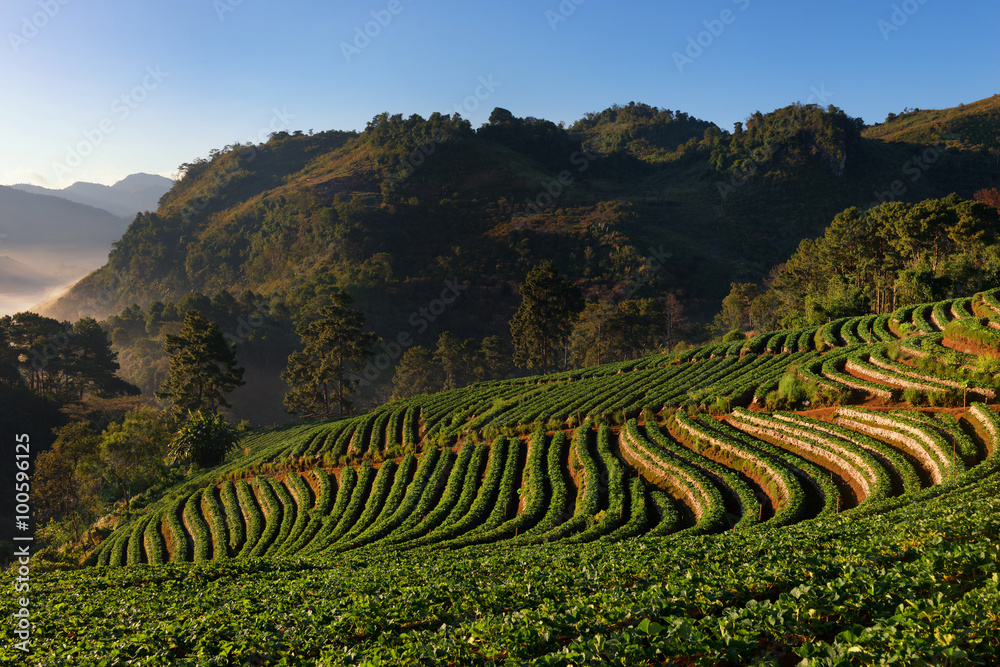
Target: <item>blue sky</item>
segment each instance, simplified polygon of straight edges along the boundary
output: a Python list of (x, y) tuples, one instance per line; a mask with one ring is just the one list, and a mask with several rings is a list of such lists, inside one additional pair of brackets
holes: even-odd
[(61, 188), (78, 180), (109, 183), (138, 171), (170, 175), (182, 164), (228, 144), (265, 136), (272, 129), (361, 129), (378, 112), (426, 115), (458, 109), (478, 128), (496, 105), (518, 114), (571, 123), (588, 112), (634, 101), (686, 112), (727, 129), (757, 110), (766, 112), (796, 101), (832, 104), (873, 124), (906, 107), (944, 108), (1000, 93), (999, 3), (993, 0), (959, 2), (939, 0), (736, 0), (639, 2), (631, 0), (367, 0), (357, 2), (230, 0), (5, 0), (0, 10), (0, 184), (29, 183)]

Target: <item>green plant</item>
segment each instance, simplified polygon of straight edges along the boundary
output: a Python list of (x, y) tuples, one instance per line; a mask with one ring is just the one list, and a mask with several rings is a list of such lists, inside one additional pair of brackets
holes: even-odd
[(231, 450), (235, 449), (239, 439), (236, 430), (218, 413), (206, 414), (200, 410), (194, 413), (189, 412), (187, 419), (181, 426), (170, 442), (168, 448), (171, 458), (176, 462), (188, 462), (203, 467), (210, 467), (220, 464)]
[(927, 404), (928, 397), (926, 393), (918, 389), (910, 387), (903, 390), (902, 396), (904, 401), (916, 407), (923, 406)]
[(782, 400), (789, 406), (801, 404), (808, 396), (803, 380), (793, 370), (781, 377), (777, 390), (778, 398)]

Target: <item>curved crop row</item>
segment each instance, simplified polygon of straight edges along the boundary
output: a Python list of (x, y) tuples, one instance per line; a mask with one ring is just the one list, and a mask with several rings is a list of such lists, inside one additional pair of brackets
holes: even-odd
[(919, 460), (931, 476), (932, 483), (939, 484), (947, 477), (951, 476), (943, 449), (928, 436), (924, 430), (911, 425), (904, 424), (894, 417), (879, 413), (854, 409), (840, 408), (837, 412), (837, 423), (878, 438), (891, 441), (903, 446), (907, 452)]
[(790, 448), (792, 452), (838, 474), (850, 482), (851, 486), (859, 490), (856, 504), (862, 504), (867, 498), (880, 499), (888, 496), (890, 484), (886, 471), (864, 451), (842, 442), (838, 442), (821, 434), (809, 432), (804, 428), (796, 428), (787, 423), (740, 410), (733, 415), (739, 428), (757, 436), (765, 436)]
[(678, 412), (675, 416), (676, 425), (697, 442), (701, 443), (703, 455), (710, 455), (710, 450), (706, 450), (706, 446), (718, 450), (720, 456), (731, 461), (731, 467), (756, 478), (761, 487), (770, 498), (773, 514), (770, 521), (780, 526), (798, 519), (803, 509), (804, 492), (797, 479), (786, 467), (769, 460), (765, 455), (755, 453), (739, 443), (716, 432), (710, 432), (699, 423), (682, 412)]
[(668, 453), (692, 465), (712, 479), (716, 485), (726, 490), (734, 496), (738, 505), (736, 509), (738, 518), (732, 527), (737, 530), (744, 530), (758, 524), (762, 516), (762, 506), (750, 485), (732, 469), (715, 461), (701, 453), (699, 449), (689, 447), (679, 440), (675, 440), (663, 432), (654, 424), (647, 423), (645, 427), (636, 427), (639, 432), (659, 447), (662, 452)]
[(898, 484), (894, 484), (898, 494), (911, 493), (921, 489), (920, 479), (915, 466), (900, 452), (882, 441), (859, 432), (828, 422), (787, 413), (774, 413), (777, 419), (804, 426), (832, 435), (852, 443), (868, 452), (886, 468), (894, 473)]
[(622, 431), (620, 446), (623, 456), (653, 484), (664, 484), (674, 495), (685, 500), (695, 517), (695, 527), (698, 532), (714, 532), (724, 527), (726, 511), (723, 497), (719, 489), (703, 474), (686, 462), (661, 450), (658, 446), (639, 434), (634, 421), (630, 421)]

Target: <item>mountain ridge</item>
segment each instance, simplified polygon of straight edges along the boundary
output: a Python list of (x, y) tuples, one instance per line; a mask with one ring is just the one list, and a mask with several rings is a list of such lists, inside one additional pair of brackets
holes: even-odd
[(119, 217), (131, 218), (138, 212), (157, 209), (159, 198), (173, 186), (173, 180), (161, 176), (139, 172), (130, 175), (110, 186), (87, 182), (76, 182), (62, 189), (52, 189), (29, 184), (16, 184), (9, 187), (29, 193), (58, 197), (81, 204), (103, 209)]
[[(757, 111), (731, 133), (685, 114), (634, 103), (589, 115), (567, 128), (539, 118), (519, 118), (499, 107), (478, 131), (460, 117), (379, 114), (362, 132), (274, 133), (266, 144), (228, 146), (182, 167), (183, 177), (161, 198), (159, 210), (138, 216), (115, 246), (107, 265), (79, 284), (49, 310), (55, 316), (106, 315), (134, 302), (141, 304), (191, 291), (246, 290), (290, 294), (293, 305), (326, 284), (355, 291), (364, 309), (375, 312), (374, 295), (405, 306), (427, 301), (433, 285), (457, 276), (476, 284), (506, 284), (508, 296), (467, 314), (469, 321), (491, 310), (513, 311), (515, 286), (532, 264), (549, 258), (593, 296), (636, 289), (644, 293), (684, 292), (690, 308), (713, 311), (732, 281), (763, 281), (773, 266), (790, 256), (801, 239), (819, 234), (836, 213), (850, 206), (867, 206), (902, 174), (913, 151), (927, 146), (869, 138), (870, 128), (834, 107), (795, 104), (764, 114)], [(957, 192), (966, 197), (998, 179), (992, 155), (953, 145), (904, 194), (911, 201)], [(78, 313), (73, 304), (110, 284), (114, 275), (130, 287), (116, 292), (105, 313)], [(640, 276), (653, 250), (662, 249), (671, 259), (648, 281)], [(391, 314), (374, 326), (398, 330), (406, 320)]]

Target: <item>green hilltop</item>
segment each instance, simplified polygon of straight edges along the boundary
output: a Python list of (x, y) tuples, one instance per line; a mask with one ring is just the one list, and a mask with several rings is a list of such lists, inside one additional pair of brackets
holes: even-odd
[[(898, 178), (906, 181), (904, 200), (912, 202), (956, 192), (965, 197), (996, 182), (998, 167), (986, 151), (946, 146), (927, 175), (911, 183), (905, 167), (936, 141), (932, 136), (901, 144), (881, 132), (899, 121), (872, 128), (836, 109), (797, 104), (765, 114), (756, 112), (732, 132), (679, 112), (632, 103), (588, 115), (568, 127), (498, 109), (478, 131), (456, 116), (377, 115), (363, 132), (277, 133), (264, 145), (228, 146), (181, 168), (184, 174), (155, 211), (139, 215), (113, 249), (106, 266), (83, 280), (46, 312), (59, 319), (116, 314), (134, 302), (142, 306), (194, 292), (307, 294), (318, 284), (334, 284), (358, 293), (363, 309), (375, 311), (374, 301), (425, 302), (444, 278), (459, 277), (483, 285), (516, 285), (530, 266), (548, 259), (592, 292), (606, 291), (628, 280), (656, 248), (672, 258), (646, 293), (682, 290), (691, 308), (710, 316), (734, 279), (758, 282), (804, 238), (818, 235), (835, 214), (850, 206), (867, 207)], [(471, 333), (483, 312), (472, 312), (455, 324), (459, 334)], [(514, 310), (512, 289), (491, 303), (493, 310)], [(374, 326), (391, 330), (399, 324), (388, 317)], [(498, 334), (499, 321), (484, 327)]]
[(970, 104), (939, 110), (908, 109), (898, 114), (890, 114), (884, 122), (865, 128), (864, 136), (871, 139), (890, 142), (944, 146), (970, 150), (981, 150), (990, 152), (995, 156), (1000, 149), (1000, 135), (996, 129), (1000, 119), (1000, 94)]

